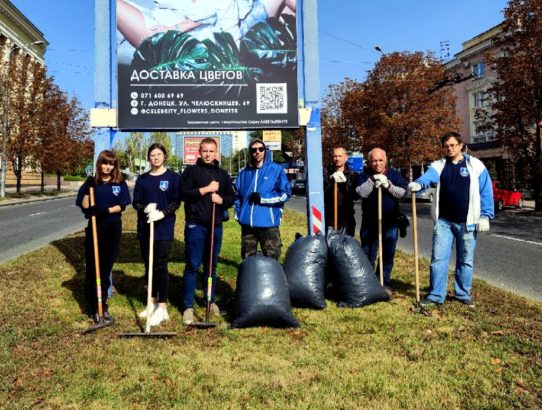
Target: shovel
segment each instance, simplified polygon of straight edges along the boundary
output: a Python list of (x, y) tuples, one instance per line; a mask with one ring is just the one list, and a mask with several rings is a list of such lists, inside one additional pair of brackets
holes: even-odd
[(417, 226), (417, 220), (416, 197), (416, 192), (411, 192), (412, 200), (412, 208), (413, 230), (413, 245), (414, 251), (415, 273), (415, 281), (416, 301), (414, 305), (416, 312), (420, 313), (426, 316), (431, 316), (431, 312), (426, 309), (420, 304), (419, 267), (419, 251), (418, 247)]
[(213, 328), (217, 326), (217, 323), (209, 321), (211, 306), (211, 297), (213, 281), (212, 279), (213, 261), (214, 234), (214, 232), (216, 203), (213, 202), (212, 209), (212, 217), (210, 233), (211, 235), (210, 249), (209, 264), (208, 276), (207, 281), (207, 303), (206, 308), (205, 321), (200, 321), (191, 323), (188, 327), (193, 327), (198, 329), (202, 329)]
[[(113, 325), (114, 321), (105, 321), (103, 313), (103, 307), (101, 283), (101, 279), (99, 261), (100, 263), (98, 244), (98, 235), (96, 221), (96, 216), (92, 214), (91, 219), (93, 242), (95, 270), (96, 282), (96, 288), (98, 308), (98, 315), (99, 317), (98, 322), (83, 331), (83, 334), (88, 334), (94, 332), (99, 329)], [(89, 193), (90, 205), (91, 207), (95, 205), (94, 192), (94, 188), (90, 186)]]
[(384, 286), (383, 265), (383, 249), (382, 236), (383, 238), (382, 229), (382, 189), (379, 185), (378, 190), (378, 244), (379, 270), (380, 282), (381, 286)]
[(338, 228), (338, 186), (337, 182), (334, 182), (334, 225), (334, 230), (337, 230)]

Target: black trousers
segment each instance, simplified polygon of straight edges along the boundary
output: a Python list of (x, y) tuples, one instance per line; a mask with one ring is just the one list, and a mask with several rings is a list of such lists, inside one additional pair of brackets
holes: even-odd
[[(110, 274), (119, 251), (122, 228), (122, 222), (120, 221), (97, 223), (97, 228), (101, 290), (102, 302), (104, 311), (107, 311), (107, 301), (108, 291), (110, 284)], [(85, 288), (85, 295), (87, 303), (87, 310), (89, 314), (94, 314), (98, 312), (97, 286), (96, 277), (93, 238), (91, 221), (85, 229), (85, 251), (86, 265)]]
[[(158, 303), (166, 303), (168, 298), (169, 283), (168, 260), (172, 244), (172, 240), (155, 240), (153, 250), (153, 273), (152, 290), (151, 295), (158, 300)], [(149, 259), (149, 237), (145, 235), (140, 240), (140, 248), (145, 264), (145, 277), (148, 281)]]

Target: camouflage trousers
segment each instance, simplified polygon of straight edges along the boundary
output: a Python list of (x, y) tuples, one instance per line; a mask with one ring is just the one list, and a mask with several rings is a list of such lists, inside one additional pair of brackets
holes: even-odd
[(282, 244), (280, 234), (279, 227), (263, 228), (255, 228), (244, 225), (242, 227), (242, 238), (241, 255), (244, 260), (247, 257), (255, 255), (257, 252), (258, 242), (260, 245), (263, 255), (274, 258), (278, 260), (280, 256)]

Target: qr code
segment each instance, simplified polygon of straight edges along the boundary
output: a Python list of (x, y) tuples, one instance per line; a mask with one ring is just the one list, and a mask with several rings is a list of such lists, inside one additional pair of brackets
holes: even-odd
[(261, 84), (256, 84), (257, 109), (257, 113), (266, 114), (278, 114), (287, 113), (287, 83), (263, 83)]

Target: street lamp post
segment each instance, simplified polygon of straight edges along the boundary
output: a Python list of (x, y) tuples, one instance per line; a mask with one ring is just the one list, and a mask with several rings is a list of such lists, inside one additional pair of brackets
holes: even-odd
[[(8, 114), (9, 106), (9, 96), (10, 88), (6, 80), (4, 80), (3, 95), (3, 124), (2, 139), (1, 164), (0, 187), (0, 197), (4, 198), (6, 196), (5, 185), (6, 187), (7, 165), (7, 144), (9, 128), (9, 118)], [(9, 77), (9, 72), (11, 65), (11, 56), (14, 51), (20, 47), (15, 44), (10, 49), (9, 53), (8, 53), (7, 70), (6, 78)]]

